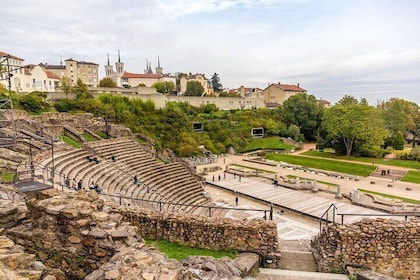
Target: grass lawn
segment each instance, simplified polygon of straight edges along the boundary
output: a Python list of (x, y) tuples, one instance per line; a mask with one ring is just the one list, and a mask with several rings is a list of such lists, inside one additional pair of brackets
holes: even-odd
[(416, 183), (420, 184), (420, 172), (416, 171), (408, 171), (407, 174), (400, 180), (402, 181), (414, 183)]
[(366, 190), (364, 189), (358, 189), (359, 191), (370, 194), (373, 194), (388, 198), (395, 199), (407, 202), (416, 204), (420, 204), (420, 201), (418, 200), (392, 195), (378, 192)]
[(391, 159), (375, 158), (363, 157), (345, 156), (335, 155), (334, 153), (325, 151), (323, 152), (313, 150), (311, 151), (306, 151), (300, 155), (304, 155), (324, 158), (344, 160), (355, 161), (369, 163), (374, 163), (376, 164), (393, 166), (416, 169), (420, 168), (420, 164), (416, 161), (405, 160), (397, 159)]
[(146, 244), (149, 246), (154, 246), (158, 248), (160, 252), (167, 254), (169, 258), (175, 259), (177, 260), (181, 260), (189, 256), (195, 255), (196, 256), (212, 256), (216, 258), (220, 258), (226, 256), (232, 259), (235, 258), (238, 253), (235, 251), (227, 251), (213, 250), (194, 248), (176, 243), (162, 240), (156, 241), (146, 240)]
[(67, 136), (63, 136), (65, 135), (57, 137), (62, 141), (74, 147), (75, 148), (79, 148), (81, 147), (81, 143), (76, 141), (71, 138)]
[(86, 141), (91, 142), (95, 141), (96, 139), (89, 134), (87, 133), (83, 133), (83, 137)]
[(361, 164), (346, 162), (339, 162), (334, 160), (328, 159), (312, 158), (308, 157), (296, 156), (292, 155), (272, 154), (266, 154), (267, 159), (286, 162), (294, 165), (298, 165), (307, 167), (329, 171), (342, 173), (359, 176), (368, 176), (377, 167), (370, 165)]
[(291, 150), (295, 148), (293, 145), (286, 144), (281, 141), (279, 137), (270, 137), (266, 138), (255, 138), (240, 152), (248, 152), (265, 149), (280, 150), (287, 150), (285, 151)]

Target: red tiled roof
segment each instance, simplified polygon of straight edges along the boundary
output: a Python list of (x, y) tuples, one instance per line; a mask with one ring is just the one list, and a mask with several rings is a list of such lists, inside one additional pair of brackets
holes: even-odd
[(0, 51), (0, 57), (4, 57), (9, 56), (14, 59), (22, 61), (23, 61), (25, 60), (18, 57), (14, 56), (4, 52)]
[(308, 91), (302, 88), (298, 86), (300, 85), (295, 85), (283, 84), (277, 83), (279, 84), (272, 84), (275, 86), (285, 91), (291, 91), (302, 92), (306, 92)]
[(25, 65), (23, 68), (24, 70), (24, 74), (27, 75), (31, 75), (31, 70), (35, 68), (33, 67), (36, 65), (31, 64), (27, 64), (29, 65)]
[(57, 79), (58, 79), (60, 78), (56, 76), (53, 72), (49, 71), (45, 71), (47, 75), (48, 78)]
[(159, 74), (141, 74), (125, 72), (124, 73), (122, 76), (122, 78), (159, 78), (162, 76)]
[(330, 102), (326, 100), (321, 99), (316, 101), (319, 101), (317, 102), (321, 104), (325, 104), (329, 105), (330, 103)]

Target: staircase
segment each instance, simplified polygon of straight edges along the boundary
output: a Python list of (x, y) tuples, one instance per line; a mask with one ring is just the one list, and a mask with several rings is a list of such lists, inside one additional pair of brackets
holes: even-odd
[(279, 251), (281, 255), (281, 269), (270, 269), (260, 268), (258, 274), (255, 279), (260, 280), (325, 280), (329, 279), (340, 280), (348, 280), (347, 276), (341, 274), (321, 273), (317, 272), (318, 268), (316, 261), (310, 249), (310, 240), (279, 240)]

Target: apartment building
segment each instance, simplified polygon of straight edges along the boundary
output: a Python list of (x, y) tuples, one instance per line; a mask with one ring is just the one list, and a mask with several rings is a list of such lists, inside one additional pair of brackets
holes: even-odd
[(0, 51), (0, 60), (3, 70), (0, 75), (1, 80), (0, 82), (7, 88), (9, 88), (9, 78), (7, 77), (10, 73), (10, 90), (23, 93), (29, 93), (34, 91), (53, 92), (59, 85), (59, 78), (54, 73), (47, 71), (42, 67), (38, 65), (29, 64), (27, 65), (24, 64), (24, 59), (22, 59), (13, 55)]

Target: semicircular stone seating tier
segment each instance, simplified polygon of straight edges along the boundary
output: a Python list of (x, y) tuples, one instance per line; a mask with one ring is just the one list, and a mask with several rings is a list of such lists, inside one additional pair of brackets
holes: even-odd
[[(83, 177), (84, 184), (95, 180), (107, 193), (149, 200), (156, 200), (179, 204), (206, 204), (211, 201), (205, 196), (201, 183), (184, 167), (179, 163), (172, 163), (166, 164), (158, 161), (150, 154), (135, 140), (128, 138), (114, 138), (85, 143), (86, 150), (93, 154), (99, 161), (99, 164), (83, 165), (84, 169), (88, 169), (83, 176), (79, 173), (79, 177)], [(165, 210), (176, 211), (185, 211), (196, 209), (195, 207), (183, 207), (171, 205), (165, 205)], [(134, 184), (134, 176), (138, 176), (139, 184)], [(103, 167), (100, 165), (105, 161), (109, 164)], [(129, 203), (137, 204), (133, 200)]]

